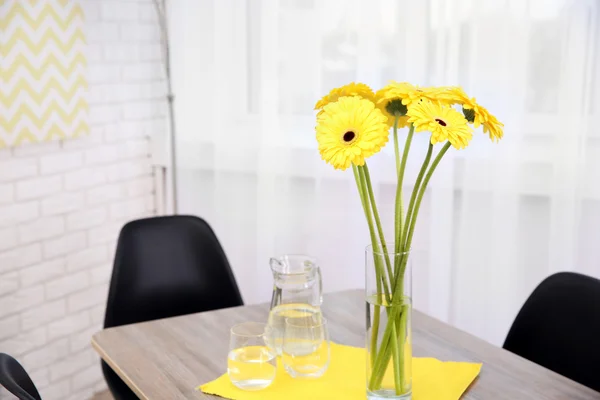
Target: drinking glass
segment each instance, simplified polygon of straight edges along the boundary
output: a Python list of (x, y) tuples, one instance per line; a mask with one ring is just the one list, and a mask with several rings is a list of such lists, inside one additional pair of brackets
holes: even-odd
[(282, 356), (282, 347), (284, 334), (286, 327), (286, 319), (291, 318), (312, 318), (319, 321), (321, 317), (321, 312), (320, 308), (308, 304), (298, 303), (291, 303), (289, 304), (282, 304), (275, 307), (270, 311), (267, 325), (266, 343), (275, 351), (278, 356)]
[(234, 385), (241, 389), (251, 391), (260, 390), (269, 386), (274, 380), (276, 373), (276, 354), (265, 344), (265, 331), (266, 325), (262, 323), (252, 322), (247, 322), (236, 325), (231, 328), (230, 339), (230, 347), (228, 357), (228, 374), (231, 381)]
[(321, 318), (306, 317), (304, 318), (287, 318), (286, 321), (282, 350), (282, 360), (284, 367), (288, 374), (295, 378), (316, 378), (322, 376), (328, 368), (330, 360), (330, 348), (329, 337), (326, 318)]

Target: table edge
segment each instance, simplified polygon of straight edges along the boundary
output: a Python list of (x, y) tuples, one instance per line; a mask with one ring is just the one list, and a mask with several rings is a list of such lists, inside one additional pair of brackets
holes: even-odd
[(96, 341), (96, 335), (105, 331), (104, 329), (99, 332), (93, 335), (91, 340), (91, 344), (93, 348), (98, 354), (102, 361), (106, 362), (109, 366), (121, 379), (136, 395), (139, 399), (144, 400), (150, 400), (144, 394), (127, 375), (121, 368), (119, 368), (103, 349), (101, 345)]

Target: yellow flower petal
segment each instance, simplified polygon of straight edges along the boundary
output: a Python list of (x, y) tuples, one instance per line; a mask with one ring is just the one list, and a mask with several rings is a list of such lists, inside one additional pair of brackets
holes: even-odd
[(346, 85), (336, 88), (332, 89), (329, 93), (320, 99), (316, 104), (314, 110), (320, 110), (328, 104), (335, 102), (341, 97), (348, 96), (359, 96), (370, 101), (374, 101), (374, 93), (372, 89), (367, 85), (362, 83), (357, 83), (353, 82)]

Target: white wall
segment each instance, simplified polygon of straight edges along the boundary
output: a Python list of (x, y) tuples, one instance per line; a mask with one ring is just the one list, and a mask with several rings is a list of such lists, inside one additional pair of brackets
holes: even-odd
[[(163, 101), (164, 85), (160, 59), (159, 33), (152, 1), (83, 0), (88, 48), (91, 134), (86, 138), (32, 145), (0, 151), (0, 351), (16, 356), (31, 374), (44, 399), (83, 400), (105, 387), (98, 358), (90, 346), (91, 335), (101, 329), (116, 240), (120, 228), (126, 221), (155, 214), (154, 179), (151, 162), (149, 136), (160, 134), (166, 127)], [(0, 388), (0, 399), (13, 398)]]

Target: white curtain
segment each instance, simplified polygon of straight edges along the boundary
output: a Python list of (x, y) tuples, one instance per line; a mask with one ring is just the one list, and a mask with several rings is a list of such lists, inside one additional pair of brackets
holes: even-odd
[[(505, 122), (505, 139), (496, 145), (480, 132), (465, 151), (450, 151), (437, 171), (423, 203), (413, 246), (414, 270), (414, 307), (499, 345), (525, 298), (542, 279), (556, 271), (569, 270), (600, 277), (600, 19), (600, 3), (596, 0), (430, 0), (426, 1), (392, 0), (173, 0), (170, 11), (178, 133), (177, 140), (180, 212), (201, 215), (213, 226), (227, 253), (247, 304), (270, 299), (272, 281), (267, 259), (279, 253), (306, 253), (320, 258), (326, 291), (364, 287), (364, 246), (370, 241), (351, 172), (337, 172), (320, 160), (314, 134), (314, 102), (333, 87), (356, 80), (379, 88), (392, 79), (423, 85), (460, 85)], [(389, 232), (393, 223), (394, 181), (393, 154), (390, 147), (369, 160), (379, 205)], [(412, 146), (405, 194), (409, 192), (426, 150), (427, 135), (421, 133)]]

